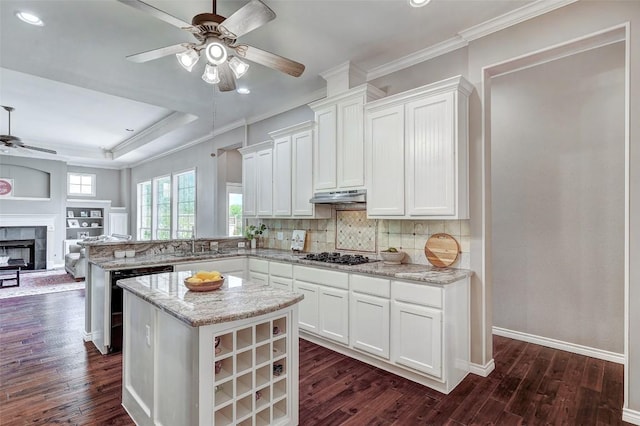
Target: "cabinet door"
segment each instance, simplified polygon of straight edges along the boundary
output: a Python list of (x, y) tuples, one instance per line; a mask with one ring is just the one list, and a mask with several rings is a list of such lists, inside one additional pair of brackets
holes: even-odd
[(275, 288), (288, 291), (292, 291), (293, 283), (292, 285), (293, 280), (292, 279), (274, 276), (270, 276), (270, 285)]
[(338, 176), (337, 186), (340, 188), (363, 187), (365, 177), (364, 160), (365, 156), (364, 147), (364, 96), (360, 96), (338, 103), (337, 140), (337, 158)]
[(306, 131), (297, 133), (292, 136), (293, 165), (292, 200), (292, 214), (295, 216), (312, 216), (314, 212), (314, 206), (309, 201), (313, 195), (313, 136), (311, 131)]
[(431, 308), (394, 301), (393, 300), (391, 317), (392, 343), (392, 361), (439, 378), (442, 377), (442, 312)]
[(272, 149), (268, 149), (257, 152), (257, 174), (256, 178), (257, 182), (257, 216), (271, 216), (273, 210), (272, 206), (273, 178), (273, 156)]
[(404, 188), (405, 184), (404, 119), (404, 106), (400, 105), (386, 109), (369, 113), (366, 119), (366, 131), (369, 155), (367, 206), (367, 213), (371, 216), (401, 216), (405, 214), (405, 197)]
[(337, 166), (336, 162), (337, 148), (337, 128), (336, 105), (333, 105), (320, 109), (315, 112), (315, 117), (317, 125), (317, 130), (315, 148), (315, 166), (314, 170), (315, 176), (315, 190), (335, 189), (337, 184)]
[(257, 165), (257, 153), (254, 152), (243, 155), (243, 216), (256, 216), (257, 212), (256, 207), (257, 187), (256, 189), (257, 181), (256, 167)]
[(299, 328), (314, 333), (318, 334), (318, 287), (319, 286), (302, 281), (295, 280), (294, 283), (294, 291), (304, 295), (304, 299), (300, 302), (299, 309), (299, 317), (298, 315)]
[(109, 212), (109, 218), (108, 231), (106, 228), (103, 232), (106, 234), (113, 234), (128, 235), (128, 214), (121, 212)]
[(286, 136), (274, 140), (273, 155), (274, 172), (273, 173), (273, 214), (277, 216), (291, 216), (292, 174), (292, 163), (291, 140), (291, 136)]
[(406, 104), (406, 139), (407, 149), (406, 153), (407, 175), (408, 214), (417, 216), (450, 215), (455, 215), (456, 185), (456, 164), (454, 116), (454, 93), (446, 93)]
[(251, 282), (258, 283), (264, 285), (269, 285), (269, 278), (267, 274), (262, 273), (258, 272), (250, 271), (249, 274), (249, 279)]
[(352, 347), (383, 358), (389, 359), (390, 338), (389, 334), (390, 324), (390, 301), (387, 299), (353, 292), (351, 294), (350, 307), (350, 343)]
[(349, 343), (349, 299), (347, 290), (318, 286), (319, 314), (319, 334), (324, 337), (346, 345)]

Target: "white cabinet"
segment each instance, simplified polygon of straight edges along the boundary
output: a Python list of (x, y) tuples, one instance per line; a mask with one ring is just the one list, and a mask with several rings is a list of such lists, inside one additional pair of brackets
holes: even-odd
[(390, 283), (389, 279), (383, 279), (366, 276), (350, 274), (350, 346), (356, 349), (381, 358), (388, 360), (390, 356)]
[(246, 258), (236, 258), (232, 259), (209, 260), (196, 262), (180, 263), (174, 265), (174, 272), (185, 271), (191, 271), (196, 272), (202, 270), (211, 271), (216, 270), (222, 273), (225, 277), (229, 275), (240, 277), (244, 277), (246, 266)]
[(391, 321), (392, 325), (392, 345), (394, 349), (392, 361), (397, 363), (428, 374), (438, 378), (442, 377), (442, 312), (432, 308), (395, 301), (393, 301)]
[(326, 191), (348, 189), (363, 188), (365, 183), (364, 106), (367, 102), (384, 97), (384, 92), (368, 84), (365, 84), (349, 90), (339, 95), (333, 96), (308, 105), (314, 110), (317, 129), (314, 151), (315, 162), (314, 167), (314, 185), (315, 191)]
[(273, 262), (269, 262), (269, 284), (275, 288), (276, 288), (288, 291), (293, 291), (293, 266), (287, 263)]
[(321, 336), (346, 345), (349, 343), (349, 292), (346, 290), (323, 286), (318, 286), (319, 317), (318, 332)]
[(304, 299), (300, 303), (298, 321), (299, 319), (299, 329), (314, 333), (318, 333), (318, 315), (319, 311), (318, 300), (318, 286), (301, 280), (295, 280), (293, 286), (294, 292), (299, 293), (304, 295)]
[(329, 218), (331, 214), (330, 206), (317, 206), (309, 202), (313, 195), (313, 171), (314, 167), (313, 156), (313, 122), (309, 121), (268, 133), (274, 139), (273, 152), (273, 216), (282, 217)]
[(263, 284), (264, 285), (269, 285), (269, 261), (266, 260), (250, 258), (248, 264), (248, 276), (250, 281)]
[(109, 234), (128, 235), (128, 214), (126, 211), (122, 211), (116, 210), (113, 207), (109, 213), (108, 228)]
[(243, 156), (243, 217), (271, 216), (273, 211), (272, 183), (273, 177), (273, 144), (271, 140), (239, 149), (239, 151)]
[(458, 76), (439, 82), (394, 95), (371, 103), (366, 106), (366, 127), (368, 198), (367, 208), (369, 217), (404, 219), (418, 218), (445, 219), (465, 219), (469, 218), (468, 203), (468, 98), (474, 87), (462, 77)]
[(345, 345), (349, 343), (349, 312), (348, 277), (347, 273), (307, 267), (294, 266), (294, 291), (304, 294), (305, 298), (301, 303), (299, 320), (301, 329)]

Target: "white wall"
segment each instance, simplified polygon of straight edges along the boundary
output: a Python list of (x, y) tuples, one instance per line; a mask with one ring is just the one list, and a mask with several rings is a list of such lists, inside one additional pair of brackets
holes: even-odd
[(492, 178), (493, 326), (622, 354), (624, 345), (624, 43), (618, 43), (492, 79), (491, 89), (491, 172)]

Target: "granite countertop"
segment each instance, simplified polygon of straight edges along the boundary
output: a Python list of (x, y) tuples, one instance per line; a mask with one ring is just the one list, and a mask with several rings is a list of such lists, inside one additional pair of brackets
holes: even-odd
[(294, 253), (290, 251), (271, 249), (233, 249), (218, 253), (170, 254), (162, 254), (150, 256), (138, 256), (131, 258), (116, 259), (112, 258), (104, 259), (93, 259), (89, 261), (108, 271), (139, 267), (169, 265), (173, 264), (203, 261), (237, 257), (251, 257), (274, 261), (304, 265), (327, 269), (338, 270), (351, 273), (356, 273), (442, 285), (452, 283), (472, 275), (472, 271), (466, 269), (448, 268), (436, 268), (429, 265), (411, 264), (389, 265), (380, 261), (350, 266), (324, 263), (302, 259), (306, 253)]
[(194, 327), (234, 321), (249, 318), (276, 311), (298, 303), (303, 299), (303, 295), (278, 289), (259, 283), (254, 283), (235, 276), (227, 276), (224, 285), (218, 290), (207, 292), (191, 292), (183, 283), (184, 279), (192, 275), (188, 270), (183, 272), (163, 273), (119, 280), (117, 285), (141, 298), (187, 324)]

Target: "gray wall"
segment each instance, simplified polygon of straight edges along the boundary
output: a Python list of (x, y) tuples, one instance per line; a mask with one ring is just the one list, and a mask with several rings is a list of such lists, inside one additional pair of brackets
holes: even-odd
[(493, 79), (491, 92), (492, 142), (491, 154), (493, 231), (493, 324), (499, 327), (618, 353), (624, 352), (624, 81), (624, 43), (618, 43)]
[(0, 177), (5, 178), (13, 179), (13, 197), (46, 198), (50, 198), (51, 188), (51, 178), (50, 173), (27, 166), (4, 164), (0, 163)]
[(297, 124), (314, 119), (313, 111), (308, 106), (304, 105), (288, 111), (249, 125), (247, 140), (247, 145), (252, 145), (264, 141), (271, 140), (268, 133)]

